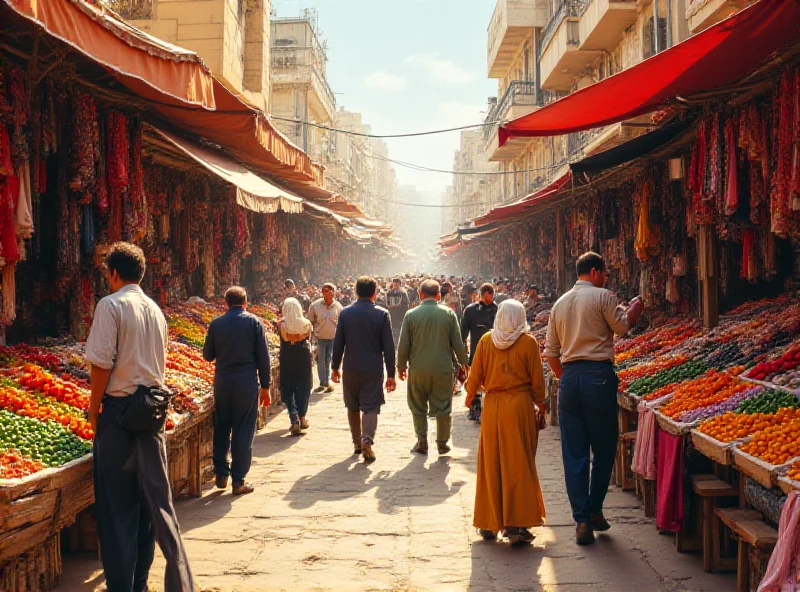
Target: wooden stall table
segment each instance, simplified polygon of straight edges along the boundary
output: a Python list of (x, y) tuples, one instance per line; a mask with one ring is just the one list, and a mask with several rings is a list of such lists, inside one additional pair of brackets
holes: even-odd
[(733, 559), (722, 556), (723, 547), (720, 535), (720, 523), (716, 512), (718, 500), (725, 498), (738, 498), (738, 491), (723, 481), (712, 476), (704, 475), (697, 479), (693, 479), (692, 486), (693, 491), (702, 501), (701, 512), (699, 516), (703, 545), (703, 559), (705, 571), (710, 572), (726, 571), (735, 569), (736, 565)]
[(763, 521), (760, 513), (752, 510), (717, 508), (716, 513), (719, 519), (730, 531), (732, 537), (738, 541), (737, 562), (737, 592), (749, 592), (756, 589), (763, 576), (767, 564), (778, 539), (778, 532)]

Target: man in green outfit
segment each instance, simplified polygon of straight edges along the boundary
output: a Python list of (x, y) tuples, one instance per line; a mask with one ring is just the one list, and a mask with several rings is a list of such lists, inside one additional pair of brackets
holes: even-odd
[(407, 368), (410, 364), (408, 380), (407, 396), (418, 440), (412, 451), (424, 454), (428, 452), (428, 416), (437, 418), (437, 446), (440, 454), (446, 454), (451, 450), (447, 443), (450, 437), (452, 420), (451, 416), (453, 392), (453, 356), (457, 358), (458, 363), (465, 367), (468, 359), (460, 333), (457, 316), (453, 310), (439, 305), (441, 297), (439, 283), (434, 280), (426, 280), (421, 284), (419, 292), (422, 303), (407, 313), (403, 322), (399, 342), (397, 365), (400, 380), (406, 380)]

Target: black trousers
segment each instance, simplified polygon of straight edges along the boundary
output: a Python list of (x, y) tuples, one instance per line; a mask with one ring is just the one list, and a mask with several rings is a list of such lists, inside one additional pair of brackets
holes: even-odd
[[(259, 385), (254, 371), (242, 373), (218, 373), (215, 378), (214, 393), (215, 407), (213, 443), (213, 463), (216, 476), (225, 477), (231, 476), (234, 483), (243, 482), (251, 467), (253, 438), (255, 434), (258, 414)], [(228, 461), (228, 452), (232, 455), (230, 465)]]
[(165, 592), (194, 592), (194, 583), (176, 518), (168, 476), (164, 433), (151, 434), (128, 431), (121, 426), (118, 419), (124, 408), (126, 398), (104, 397), (93, 449), (93, 468), (95, 499), (95, 510), (103, 567), (109, 592), (138, 592), (145, 590), (157, 540), (166, 560)]

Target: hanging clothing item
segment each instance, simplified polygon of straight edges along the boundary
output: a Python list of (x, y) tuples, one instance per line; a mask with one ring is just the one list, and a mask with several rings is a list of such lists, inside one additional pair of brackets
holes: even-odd
[(31, 238), (34, 228), (33, 222), (32, 205), (32, 196), (30, 170), (30, 164), (26, 161), (19, 169), (19, 192), (17, 200), (15, 218), (15, 230), (18, 237), (25, 239)]
[(784, 505), (781, 514), (778, 535), (778, 541), (774, 549), (763, 578), (758, 587), (756, 592), (800, 592), (800, 491), (791, 491)]
[(20, 260), (20, 255), (14, 225), (14, 218), (16, 198), (19, 189), (17, 177), (13, 175), (5, 176), (5, 182), (0, 188), (0, 252), (4, 261), (5, 265), (12, 265)]
[(639, 405), (639, 426), (636, 437), (633, 459), (631, 468), (635, 474), (640, 475), (645, 479), (652, 481), (656, 480), (656, 417), (653, 410), (642, 404)]
[(679, 532), (682, 528), (684, 514), (683, 491), (683, 437), (672, 435), (662, 430), (657, 430), (657, 468), (656, 521), (658, 530), (666, 532)]
[(1, 321), (9, 326), (16, 318), (15, 300), (16, 296), (15, 273), (15, 265), (11, 264), (5, 266), (2, 270), (2, 317)]
[(725, 128), (725, 140), (727, 148), (727, 180), (725, 189), (724, 206), (724, 215), (731, 216), (736, 212), (739, 202), (738, 179), (737, 154), (736, 149), (736, 126), (733, 117), (727, 121)]

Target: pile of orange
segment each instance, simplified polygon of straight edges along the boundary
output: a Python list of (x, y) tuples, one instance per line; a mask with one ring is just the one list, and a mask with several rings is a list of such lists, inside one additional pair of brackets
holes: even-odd
[(712, 370), (700, 377), (675, 387), (672, 399), (659, 410), (666, 416), (675, 419), (685, 412), (723, 402), (737, 393), (752, 387), (752, 385), (736, 378), (730, 370), (726, 372), (719, 372)]
[(800, 481), (800, 460), (792, 464), (789, 469), (787, 476), (791, 479), (795, 481)]
[(741, 446), (741, 450), (764, 461), (774, 465), (784, 464), (794, 458), (800, 456), (800, 419), (795, 419), (787, 423), (773, 426), (754, 434), (750, 442)]
[(699, 426), (698, 431), (724, 443), (735, 441), (757, 433), (772, 427), (781, 425), (796, 420), (800, 420), (800, 409), (792, 408), (784, 408), (773, 414), (756, 413), (752, 414), (740, 414), (729, 412), (706, 421)]

